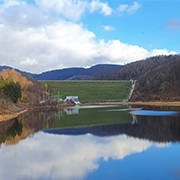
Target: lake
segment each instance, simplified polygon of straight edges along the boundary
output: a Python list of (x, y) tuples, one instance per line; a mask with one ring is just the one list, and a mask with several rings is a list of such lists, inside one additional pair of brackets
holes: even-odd
[(17, 118), (9, 121), (0, 123), (0, 180), (52, 180), (79, 180), (83, 179), (88, 180), (111, 179), (155, 179), (172, 180), (180, 179), (180, 107), (153, 107), (113, 106), (107, 105), (105, 106), (78, 106), (65, 108), (62, 110), (50, 111), (35, 111), (26, 113), (21, 115)]

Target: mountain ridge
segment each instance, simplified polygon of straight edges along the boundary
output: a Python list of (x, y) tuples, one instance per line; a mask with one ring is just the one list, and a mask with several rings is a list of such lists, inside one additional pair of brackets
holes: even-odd
[[(30, 76), (30, 75), (38, 80), (69, 80), (75, 78), (79, 76), (82, 77), (79, 79), (83, 80), (87, 80), (94, 79), (94, 77), (101, 73), (108, 71), (113, 71), (122, 67), (124, 67), (120, 65), (108, 64), (99, 64), (88, 68), (76, 67), (60, 69), (53, 70), (44, 72), (40, 74), (35, 74), (19, 70), (20, 69), (15, 69), (16, 71), (25, 75)], [(0, 71), (2, 71), (4, 69), (11, 69), (11, 67), (5, 66), (0, 66)]]

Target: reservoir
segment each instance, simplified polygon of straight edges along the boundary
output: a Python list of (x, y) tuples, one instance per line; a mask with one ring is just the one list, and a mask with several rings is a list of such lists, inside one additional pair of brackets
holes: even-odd
[(68, 107), (61, 110), (35, 111), (26, 113), (21, 115), (17, 118), (9, 121), (0, 123), (0, 180), (52, 180), (95, 180), (104, 179), (113, 180), (128, 179), (126, 180), (139, 179), (152, 179), (175, 180), (180, 179), (180, 107), (136, 107), (125, 105), (108, 105), (104, 106), (80, 106)]

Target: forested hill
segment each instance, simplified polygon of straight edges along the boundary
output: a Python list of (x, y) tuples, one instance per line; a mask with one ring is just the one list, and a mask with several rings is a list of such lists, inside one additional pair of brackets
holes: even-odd
[(110, 73), (108, 73), (104, 72), (96, 76), (95, 79), (104, 80), (126, 80), (135, 79), (137, 80), (140, 76), (149, 71), (150, 71), (155, 68), (175, 59), (176, 59), (176, 56), (171, 55), (169, 56), (158, 56), (147, 58), (147, 59), (134, 62), (131, 63), (126, 65), (122, 68), (120, 68)]
[(180, 55), (170, 55), (168, 56), (159, 56), (148, 58), (144, 60), (138, 61), (125, 65), (124, 67), (113, 72), (108, 74), (107, 73), (103, 73), (97, 76), (96, 75), (96, 79), (106, 80), (128, 80), (132, 79), (137, 80), (137, 82), (136, 87), (131, 100), (135, 101), (140, 100), (148, 101), (151, 100), (162, 100), (167, 101), (180, 100)]
[(166, 61), (150, 70), (145, 73), (138, 78), (138, 81), (135, 93), (134, 93), (132, 101), (133, 100), (152, 100), (173, 101), (180, 100), (180, 55), (175, 55), (177, 56), (171, 56), (165, 57)]

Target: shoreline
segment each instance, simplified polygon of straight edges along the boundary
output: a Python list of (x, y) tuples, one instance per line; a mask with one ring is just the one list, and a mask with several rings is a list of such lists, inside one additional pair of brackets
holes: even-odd
[[(180, 107), (180, 101), (172, 102), (145, 102), (140, 101), (136, 102), (86, 102), (81, 104), (84, 105), (126, 105), (124, 104), (130, 105), (134, 105), (151, 106), (171, 106)], [(29, 111), (38, 110), (46, 110), (50, 109), (63, 108), (71, 105), (70, 105), (66, 103), (62, 104), (55, 106), (34, 107), (22, 109), (23, 110), (16, 113), (9, 112), (5, 111), (4, 113), (0, 114), (0, 122), (7, 121), (17, 117), (22, 114)]]
[(30, 111), (41, 110), (47, 110), (59, 108), (59, 109), (62, 108), (69, 106), (67, 103), (63, 103), (65, 104), (60, 104), (56, 106), (39, 106), (31, 107), (21, 108), (23, 109), (17, 112), (11, 112), (7, 110), (5, 111), (1, 114), (0, 115), (0, 122), (8, 121), (12, 119), (16, 118), (20, 115), (24, 113), (29, 111), (30, 113)]
[(94, 105), (92, 104), (101, 105), (109, 105), (107, 104), (112, 105), (126, 105), (124, 104), (131, 105), (136, 105), (151, 106), (174, 106), (178, 107), (179, 106), (180, 108), (180, 101), (172, 102), (163, 102), (155, 101), (157, 102), (150, 101), (148, 102), (139, 101), (135, 102), (90, 102), (82, 103), (82, 105)]
[(6, 112), (2, 114), (0, 114), (0, 122), (7, 121), (17, 117), (22, 114), (28, 111), (28, 109), (24, 109), (26, 110), (23, 110), (17, 113)]

